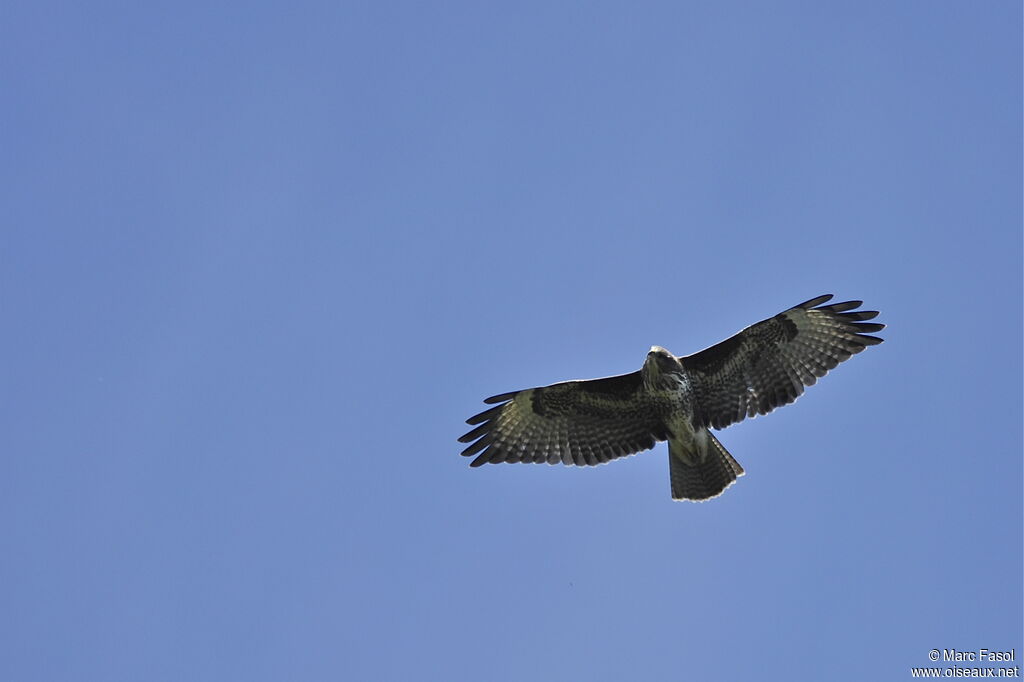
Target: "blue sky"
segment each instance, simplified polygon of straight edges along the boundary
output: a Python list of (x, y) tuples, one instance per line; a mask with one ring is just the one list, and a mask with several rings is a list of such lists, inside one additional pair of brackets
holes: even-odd
[[(661, 679), (907, 679), (932, 648), (1011, 649), (1022, 659), (1021, 224), (1021, 5), (1016, 2), (632, 3), (8, 3), (0, 23), (0, 180), (4, 380), (0, 469), (0, 678), (12, 680)], [(748, 473), (722, 497), (702, 505), (670, 501), (666, 447), (593, 469), (501, 464), (470, 471), (456, 440), (485, 397), (502, 391), (636, 370), (653, 343), (687, 355), (793, 304), (823, 293), (865, 300), (887, 325), (886, 343), (846, 362), (793, 405), (718, 434)]]

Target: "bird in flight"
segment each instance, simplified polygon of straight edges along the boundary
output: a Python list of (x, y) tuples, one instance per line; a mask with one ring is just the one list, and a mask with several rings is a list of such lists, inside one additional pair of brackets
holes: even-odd
[(882, 330), (885, 325), (870, 322), (879, 312), (858, 309), (862, 301), (850, 301), (825, 305), (833, 296), (823, 294), (746, 328), (728, 339), (690, 356), (676, 356), (658, 345), (651, 348), (640, 371), (590, 380), (577, 380), (495, 395), (483, 401), (494, 406), (466, 420), (475, 427), (458, 440), (469, 444), (461, 454), (474, 457), (472, 468), (488, 463), (521, 462), (575, 465), (596, 465), (652, 448), (658, 441), (668, 441), (672, 499), (701, 501), (717, 497), (745, 471), (711, 432), (795, 401), (805, 390), (841, 362), (883, 340), (868, 334)]

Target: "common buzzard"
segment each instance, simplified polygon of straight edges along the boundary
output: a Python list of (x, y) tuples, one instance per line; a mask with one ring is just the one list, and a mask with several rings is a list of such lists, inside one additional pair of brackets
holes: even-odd
[(824, 305), (833, 295), (821, 295), (747, 328), (728, 339), (690, 356), (678, 357), (658, 345), (651, 348), (641, 369), (632, 373), (589, 380), (578, 380), (496, 395), (483, 402), (497, 405), (466, 420), (475, 427), (458, 440), (470, 444), (461, 455), (476, 456), (470, 465), (476, 467), (486, 463), (522, 462), (593, 466), (655, 447), (655, 442), (668, 440), (672, 499), (703, 501), (718, 496), (745, 471), (708, 429), (719, 429), (795, 401), (803, 392), (836, 365), (883, 339), (867, 334), (884, 329), (884, 324), (865, 322), (878, 316), (878, 311), (854, 310), (863, 304), (860, 300)]

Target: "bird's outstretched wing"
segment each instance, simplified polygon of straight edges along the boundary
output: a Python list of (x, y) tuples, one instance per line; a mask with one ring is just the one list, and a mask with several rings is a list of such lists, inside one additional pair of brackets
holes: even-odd
[(832, 368), (867, 346), (881, 343), (882, 339), (866, 334), (884, 329), (883, 324), (863, 322), (877, 317), (877, 311), (855, 311), (863, 302), (853, 301), (824, 305), (833, 295), (824, 295), (810, 300), (747, 328), (728, 339), (695, 354), (679, 358), (690, 377), (695, 404), (694, 423), (720, 429), (749, 417), (770, 412), (775, 408), (792, 402)]
[(478, 426), (458, 439), (464, 443), (472, 443), (461, 453), (465, 456), (478, 455), (470, 466), (479, 466), (486, 463), (523, 462), (576, 465), (594, 465), (651, 448), (659, 441), (667, 438), (657, 405), (641, 392), (641, 376), (638, 372), (592, 380), (571, 381), (493, 396), (483, 402), (500, 404), (466, 420), (468, 424)]

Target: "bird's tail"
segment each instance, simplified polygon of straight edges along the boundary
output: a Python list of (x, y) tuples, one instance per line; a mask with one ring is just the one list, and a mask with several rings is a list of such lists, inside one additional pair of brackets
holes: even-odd
[(710, 499), (719, 495), (740, 476), (744, 474), (743, 468), (724, 447), (710, 431), (705, 431), (707, 438), (703, 444), (705, 453), (693, 453), (685, 451), (680, 443), (670, 439), (669, 450), (671, 486), (673, 499), (700, 501)]

